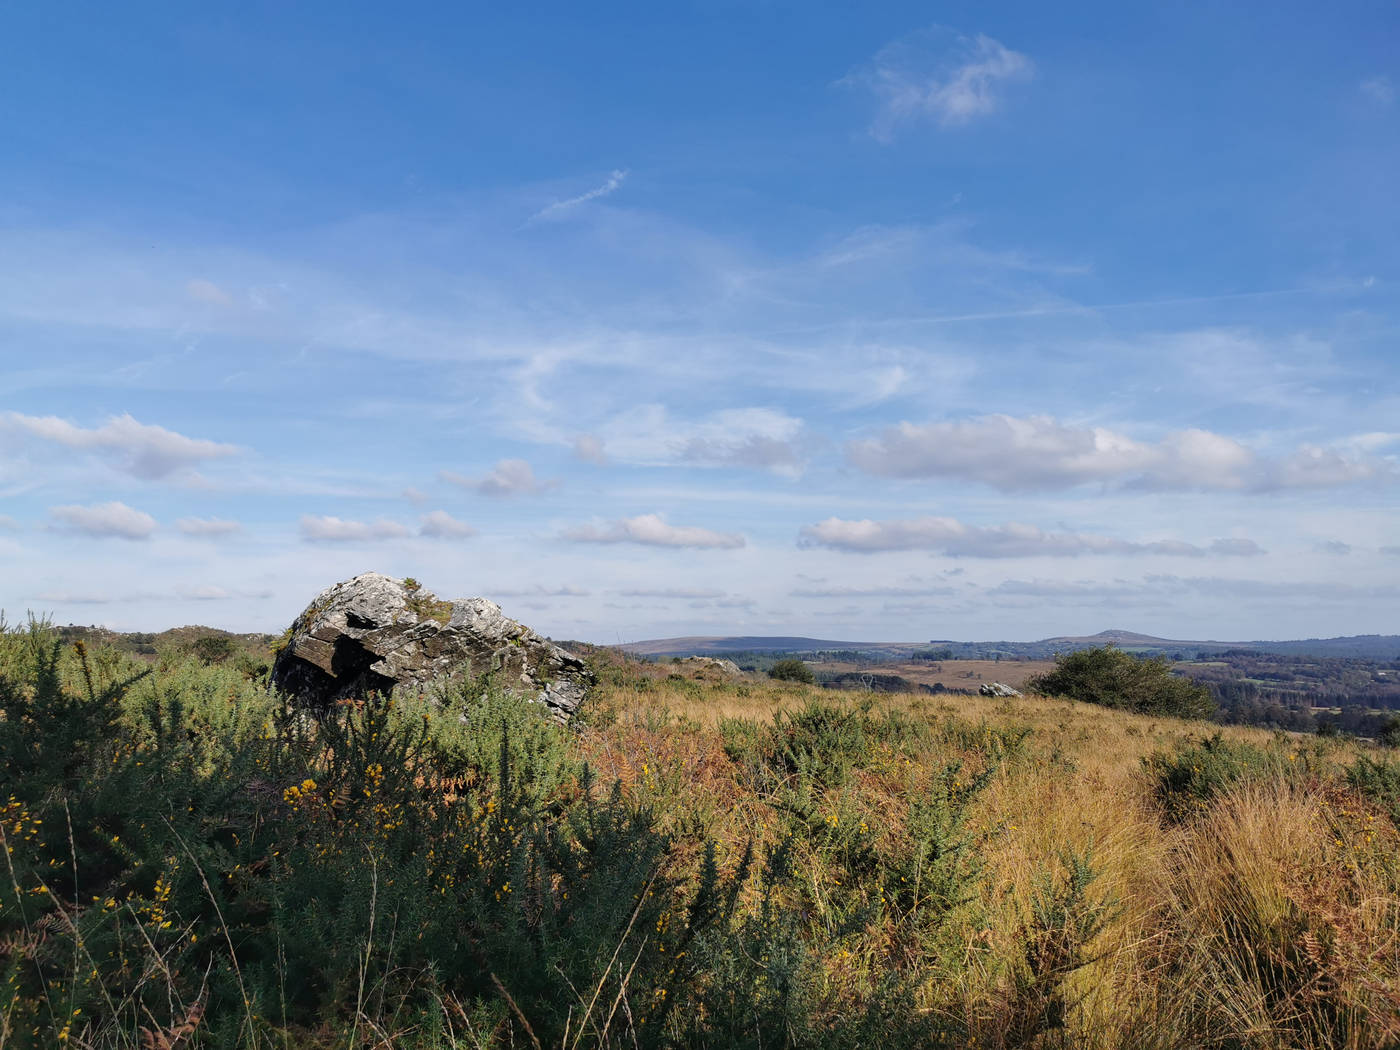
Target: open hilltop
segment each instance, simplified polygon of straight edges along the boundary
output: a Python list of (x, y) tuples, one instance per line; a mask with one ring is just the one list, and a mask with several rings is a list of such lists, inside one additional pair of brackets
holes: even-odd
[(835, 692), (704, 661), (644, 661), (612, 648), (584, 652), (599, 684), (569, 727), (483, 681), (340, 704), (316, 719), (286, 706), (237, 654), (213, 659), (186, 642), (148, 660), (111, 648), (74, 645), (38, 628), (0, 635), (0, 745), (7, 782), (3, 834), (8, 860), (0, 918), (8, 962), (0, 1035), (6, 1046), (537, 1047), (1387, 1047), (1400, 1039), (1400, 768), (1388, 749), (1356, 740), (1227, 727), (1044, 696)]

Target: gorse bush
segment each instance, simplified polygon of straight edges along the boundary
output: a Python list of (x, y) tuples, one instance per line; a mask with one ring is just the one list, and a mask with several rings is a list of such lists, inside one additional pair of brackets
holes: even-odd
[(1172, 674), (1170, 661), (1163, 657), (1147, 658), (1137, 657), (1111, 646), (1078, 650), (1058, 656), (1055, 669), (1030, 681), (1027, 686), (1034, 691), (1136, 712), (1191, 718), (1208, 718), (1216, 708), (1208, 686)]
[(1351, 787), (1386, 811), (1394, 822), (1400, 823), (1400, 761), (1385, 758), (1375, 759), (1363, 755), (1359, 757), (1347, 771), (1347, 781)]
[(1043, 871), (1036, 879), (1034, 893), (1020, 932), (1021, 964), (1012, 970), (1005, 1001), (1006, 1025), (1011, 1045), (1031, 1045), (1039, 1036), (1063, 1033), (1075, 1000), (1067, 985), (1070, 977), (1092, 963), (1091, 946), (1115, 915), (1119, 903), (1110, 896), (1094, 894), (1092, 886), (1097, 877), (1090, 854), (1068, 851), (1061, 856), (1062, 878)]
[(1181, 741), (1173, 750), (1155, 752), (1142, 760), (1154, 795), (1168, 819), (1179, 822), (1208, 810), (1212, 802), (1227, 791), (1241, 784), (1269, 779), (1300, 780), (1316, 774), (1323, 757), (1315, 750), (1280, 737), (1269, 748), (1245, 742), (1226, 740), (1220, 732), (1202, 739)]
[[(588, 770), (561, 747), (563, 733), (525, 702), (488, 692), (457, 710), (391, 699), (342, 706), (318, 721), (294, 713), (196, 662), (158, 682), (120, 666), (109, 679), (81, 651), (66, 655), (40, 624), (5, 636), (0, 681), (0, 740), (8, 788), (3, 834), (9, 865), (0, 916), (7, 960), (4, 1045), (134, 1045), (142, 1027), (156, 1036), (192, 1023), (206, 1046), (281, 1045), (277, 1032), (333, 1027), (353, 1032), (368, 1017), (397, 1019), (407, 1044), (453, 1025), (475, 1032), (481, 1045), (561, 1044), (566, 1033), (590, 1046), (663, 1044), (696, 976), (688, 947), (701, 934), (726, 928), (747, 866), (726, 877), (713, 862), (684, 887), (665, 867), (667, 844), (649, 812), (592, 785)], [(192, 684), (219, 686), (191, 704)]]

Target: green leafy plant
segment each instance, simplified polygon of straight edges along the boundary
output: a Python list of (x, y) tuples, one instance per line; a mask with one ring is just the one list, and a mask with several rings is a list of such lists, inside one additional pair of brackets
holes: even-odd
[(806, 684), (814, 684), (816, 680), (814, 672), (801, 660), (796, 658), (787, 658), (776, 661), (768, 671), (769, 677), (776, 680), (795, 682)]

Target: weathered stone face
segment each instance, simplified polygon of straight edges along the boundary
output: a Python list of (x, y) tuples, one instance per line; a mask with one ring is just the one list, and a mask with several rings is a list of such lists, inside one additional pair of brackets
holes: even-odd
[(443, 602), (429, 592), (378, 573), (365, 573), (324, 590), (293, 623), (287, 644), (277, 656), (272, 673), (272, 684), (308, 706), (324, 707), (344, 699), (362, 698), (371, 692), (385, 694), (394, 686), (423, 685), (453, 676), (476, 679), (488, 676), (503, 688), (526, 694), (547, 706), (555, 720), (567, 721), (594, 681), (581, 660), (504, 615), (496, 604), (485, 597)]

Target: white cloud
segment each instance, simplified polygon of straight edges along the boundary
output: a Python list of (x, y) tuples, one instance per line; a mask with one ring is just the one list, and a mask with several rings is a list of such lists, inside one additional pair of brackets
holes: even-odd
[(0, 531), (15, 531), (19, 529), (19, 524), (14, 518), (7, 515), (0, 515)]
[(591, 190), (571, 198), (553, 202), (530, 217), (529, 223), (558, 218), (561, 214), (590, 201), (610, 195), (622, 186), (629, 173), (626, 169), (619, 169), (611, 172), (605, 182)]
[(537, 479), (530, 464), (522, 459), (504, 459), (499, 461), (488, 475), (480, 478), (473, 478), (449, 471), (440, 472), (439, 477), (443, 480), (475, 491), (488, 497), (505, 497), (542, 492), (557, 486), (558, 481)]
[(881, 49), (869, 65), (850, 74), (842, 83), (864, 85), (877, 99), (877, 111), (868, 131), (879, 141), (889, 143), (901, 125), (929, 120), (943, 127), (962, 126), (1000, 109), (1004, 88), (1033, 78), (1035, 64), (1026, 56), (985, 35), (965, 36), (936, 28), (896, 41)]
[(232, 305), (233, 300), (229, 293), (213, 282), (202, 278), (196, 278), (188, 281), (186, 285), (187, 294), (194, 300), (208, 304), (222, 306)]
[(225, 536), (240, 532), (242, 528), (241, 524), (235, 521), (213, 518), (208, 519), (193, 517), (185, 517), (177, 520), (175, 524), (178, 530), (185, 535), (197, 537), (214, 538)]
[(411, 503), (418, 505), (426, 503), (429, 498), (427, 494), (415, 487), (409, 486), (402, 490), (401, 494), (403, 498)]
[(1388, 106), (1395, 100), (1396, 94), (1395, 84), (1388, 75), (1377, 75), (1361, 82), (1360, 89), (1365, 95), (1380, 105)]
[(235, 446), (202, 439), (193, 439), (159, 426), (139, 423), (128, 414), (111, 418), (98, 428), (83, 428), (54, 416), (38, 417), (11, 412), (0, 417), (0, 425), (70, 448), (94, 451), (114, 457), (120, 470), (144, 480), (156, 480), (193, 467), (203, 461), (234, 455), (238, 450)]
[(343, 519), (333, 516), (302, 515), (299, 525), (302, 538), (310, 542), (323, 543), (375, 541), (405, 537), (411, 534), (409, 529), (400, 523), (385, 519), (379, 519), (371, 523)]
[(120, 502), (115, 501), (88, 506), (72, 505), (51, 507), (50, 513), (61, 529), (96, 537), (113, 537), (135, 540), (145, 540), (157, 529), (157, 522), (152, 516)]
[(861, 553), (888, 551), (929, 550), (953, 557), (1006, 558), (1047, 556), (1054, 557), (1075, 557), (1083, 555), (1147, 555), (1201, 557), (1207, 554), (1242, 555), (1263, 552), (1252, 540), (1217, 540), (1207, 548), (1176, 540), (1136, 542), (1085, 533), (1044, 531), (1032, 525), (1015, 522), (997, 526), (973, 526), (945, 516), (893, 521), (845, 520), (834, 517), (801, 529), (798, 545)]
[(575, 458), (596, 465), (605, 465), (609, 462), (603, 442), (596, 436), (589, 434), (583, 434), (575, 438), (573, 448)]
[(435, 510), (422, 517), (419, 530), (420, 535), (431, 538), (444, 539), (460, 539), (475, 535), (477, 530), (470, 525), (454, 518), (444, 510)]
[(1368, 480), (1395, 478), (1396, 470), (1390, 461), (1358, 452), (1303, 446), (1284, 459), (1267, 459), (1232, 438), (1200, 429), (1177, 431), (1154, 443), (1142, 442), (1106, 428), (1065, 425), (1048, 416), (1015, 417), (998, 414), (967, 421), (920, 424), (905, 422), (887, 429), (876, 438), (853, 441), (846, 447), (850, 463), (872, 474), (909, 478), (954, 478), (985, 483), (1006, 491), (1067, 488), (1089, 483), (1118, 484), (1144, 489), (1267, 490), (1327, 487)]
[(646, 514), (600, 524), (580, 525), (565, 531), (560, 538), (574, 542), (611, 544), (628, 543), (659, 547), (709, 549), (730, 549), (744, 547), (746, 542), (741, 534), (723, 533), (696, 526), (675, 526), (668, 524), (659, 514)]
[(1269, 466), (1264, 486), (1268, 488), (1323, 488), (1394, 476), (1395, 468), (1390, 462), (1311, 445), (1304, 445), (1292, 454)]

